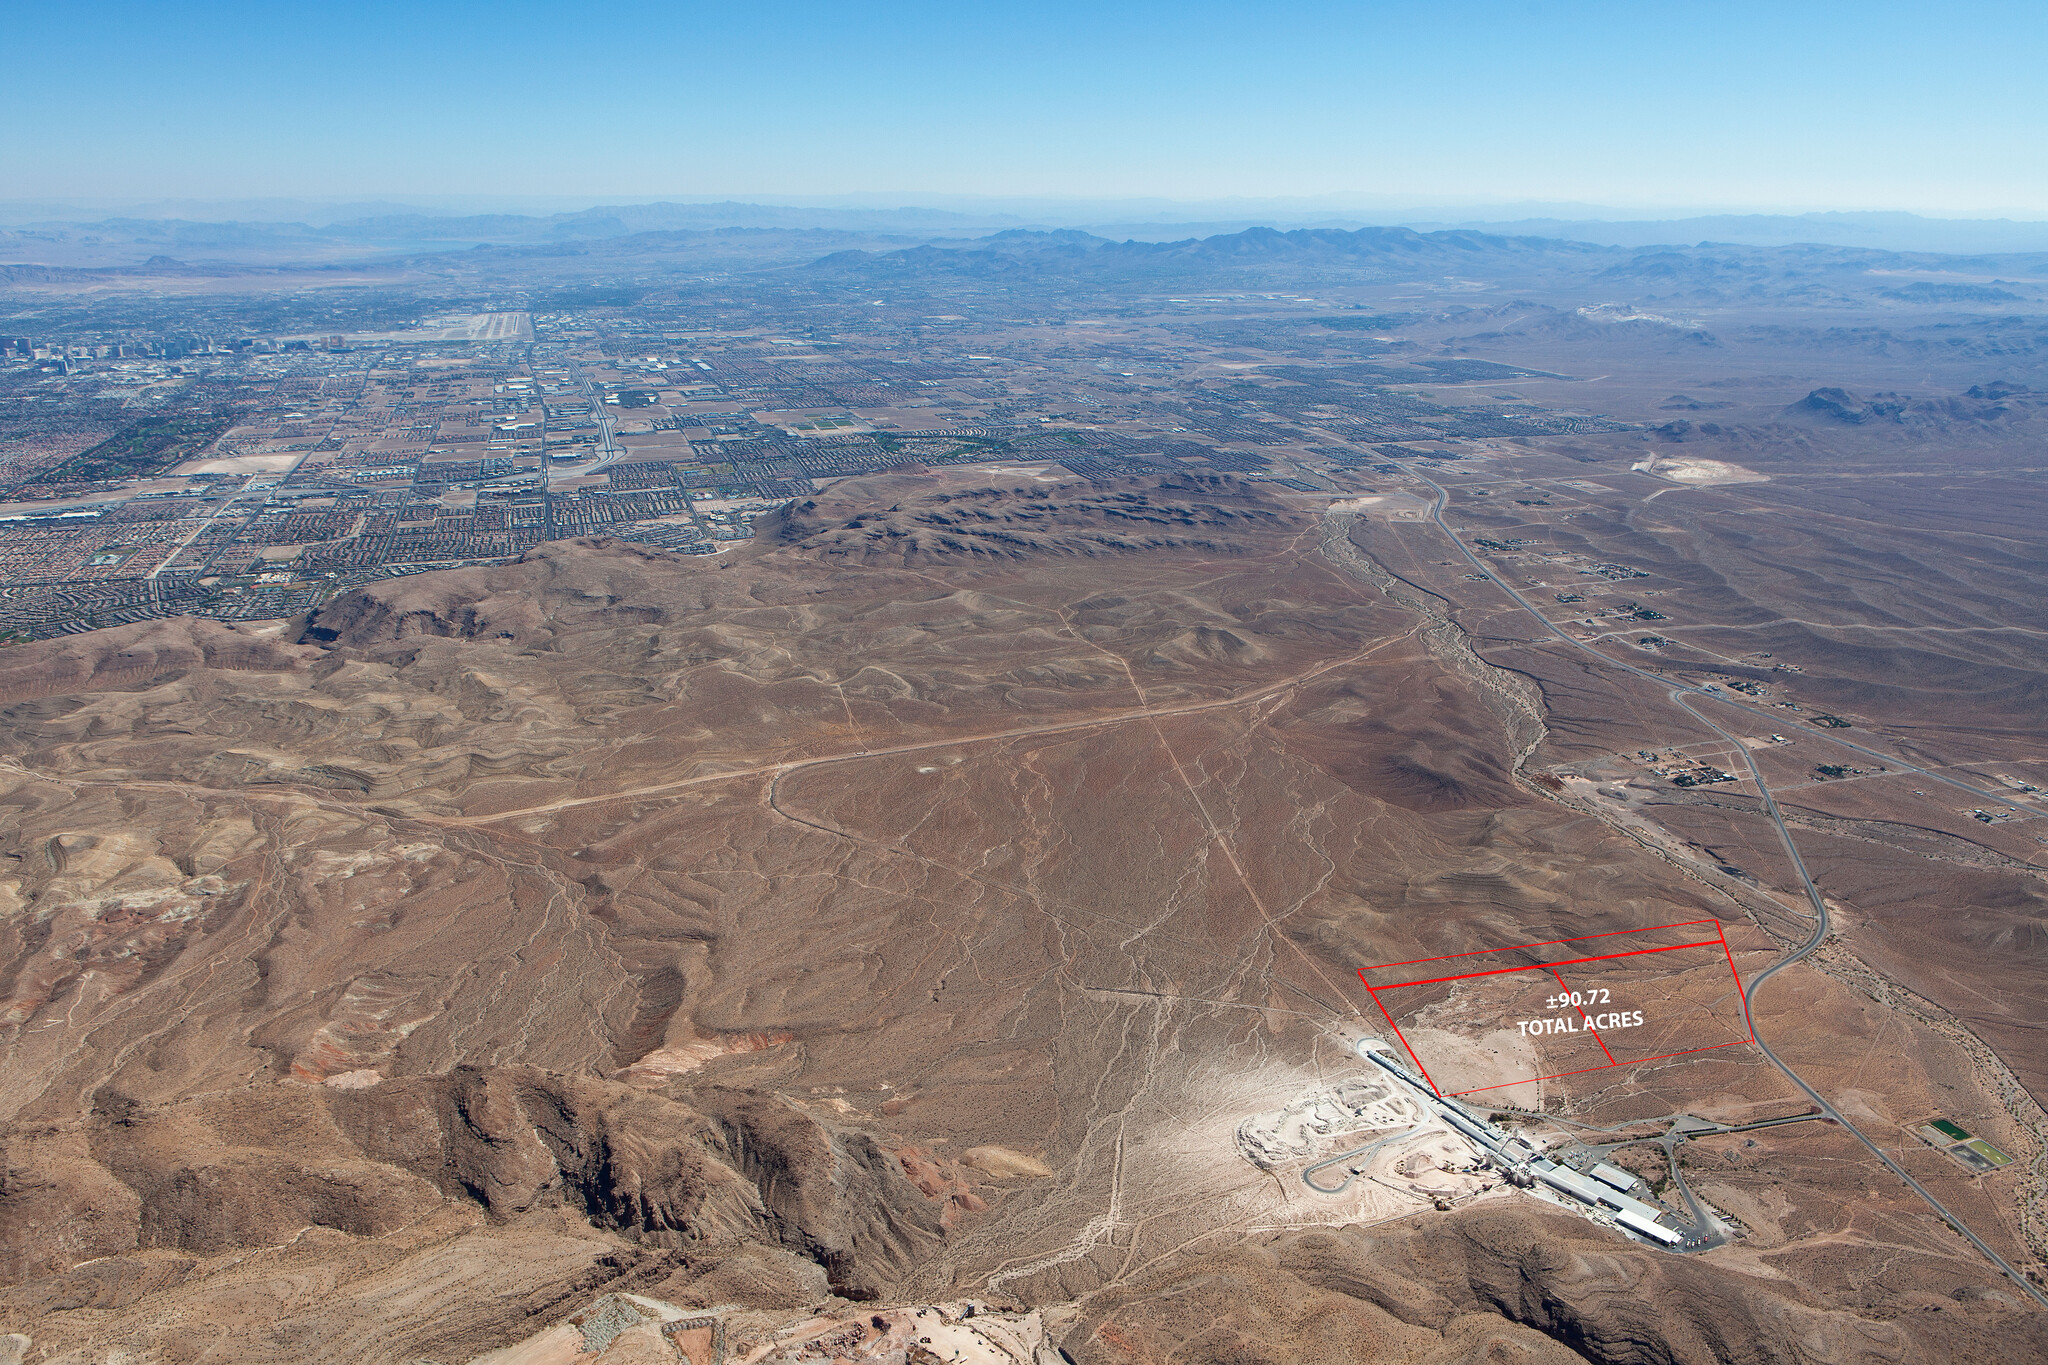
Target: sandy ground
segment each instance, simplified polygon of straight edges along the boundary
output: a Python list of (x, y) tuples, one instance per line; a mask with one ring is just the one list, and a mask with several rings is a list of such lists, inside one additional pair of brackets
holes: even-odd
[[(512, 341), (531, 340), (533, 336), (531, 315), (523, 312), (495, 312), (431, 319), (429, 325), (405, 331), (343, 334), (350, 344), (413, 344), (472, 341)], [(313, 333), (298, 337), (280, 337), (279, 340), (315, 340), (326, 334)]]
[(1768, 476), (1730, 462), (1697, 457), (1672, 458), (1654, 457), (1630, 466), (1634, 470), (1688, 485), (1702, 485), (1768, 481)]
[(206, 474), (252, 474), (290, 471), (300, 460), (304, 452), (215, 457), (189, 461), (176, 467), (172, 473), (183, 476)]

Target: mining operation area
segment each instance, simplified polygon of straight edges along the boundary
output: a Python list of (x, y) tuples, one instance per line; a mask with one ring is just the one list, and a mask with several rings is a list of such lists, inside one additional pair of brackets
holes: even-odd
[(2048, 254), (1943, 255), (1828, 246), (1627, 247), (1466, 231), (1247, 228), (1155, 242), (1072, 230), (606, 229), (511, 217), (464, 249), (344, 251), (335, 233), (163, 253), (144, 226), (12, 233), (0, 287), (0, 1363), (249, 1362), (1127, 1365), (1131, 1362), (2018, 1362), (2048, 1357), (2048, 1047), (2048, 455)]

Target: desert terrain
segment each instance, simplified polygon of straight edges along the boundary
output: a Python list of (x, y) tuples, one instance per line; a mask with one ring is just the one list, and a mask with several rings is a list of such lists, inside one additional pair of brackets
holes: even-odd
[[(333, 326), (351, 349), (206, 354), (190, 371), (6, 377), (20, 394), (74, 393), (74, 428), (18, 405), (1, 656), (0, 1325), (21, 1361), (1292, 1361), (1976, 1361), (2048, 1354), (2044, 980), (2043, 369), (2028, 285), (1963, 312), (1850, 254), (1576, 252), (1437, 244), (1267, 240), (1216, 244), (867, 243), (750, 280), (677, 285), (644, 240), (533, 268), (517, 311), (463, 294), (504, 260), (397, 264)], [(235, 302), (279, 339), (316, 335), (291, 300)], [(74, 280), (15, 298), (20, 317), (79, 308)], [(1557, 1194), (1597, 1174), (1634, 1205)], [(754, 239), (734, 270), (804, 244)]]

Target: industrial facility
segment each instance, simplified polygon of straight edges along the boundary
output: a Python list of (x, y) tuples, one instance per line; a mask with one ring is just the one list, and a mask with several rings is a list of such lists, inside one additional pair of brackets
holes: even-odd
[(1456, 1101), (1441, 1095), (1401, 1063), (1381, 1039), (1367, 1038), (1358, 1043), (1358, 1053), (1393, 1076), (1477, 1149), (1483, 1160), (1505, 1171), (1508, 1183), (1532, 1192), (1538, 1191), (1602, 1223), (1616, 1227), (1654, 1245), (1676, 1250), (1688, 1243), (1687, 1233), (1669, 1225), (1670, 1212), (1637, 1196), (1640, 1183), (1632, 1174), (1596, 1159), (1582, 1170), (1549, 1158), (1523, 1138), (1509, 1134)]

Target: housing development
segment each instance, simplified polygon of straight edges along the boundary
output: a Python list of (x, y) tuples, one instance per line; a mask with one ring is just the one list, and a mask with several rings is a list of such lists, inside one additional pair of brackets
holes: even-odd
[(2048, 876), (2048, 484), (2048, 256), (1952, 257), (1845, 247), (1629, 247), (1448, 229), (1247, 227), (1170, 240), (1064, 230), (673, 226), (692, 205), (327, 228), (108, 222), (0, 232), (0, 245), (73, 259), (0, 268), (0, 1360), (527, 1365), (1281, 1365), (1282, 1361), (1950, 1365), (2048, 1355), (2048, 1057), (2039, 1046)]
[[(1039, 460), (1094, 480), (1170, 470), (1232, 471), (1305, 492), (1365, 488), (1390, 454), (1455, 459), (1459, 443), (1621, 426), (1584, 413), (1549, 411), (1471, 386), (1525, 376), (1509, 365), (1429, 357), (1383, 330), (1402, 321), (1291, 294), (1160, 298), (1095, 317), (932, 316), (923, 291), (899, 303), (707, 288), (624, 307), (429, 317), (411, 329), (368, 334), (159, 334), (63, 315), (50, 334), (8, 339), (0, 366), (0, 413), (44, 438), (10, 449), (0, 475), (0, 630), (20, 639), (177, 613), (245, 620), (291, 617), (377, 578), (514, 558), (544, 541), (606, 534), (677, 552), (710, 553), (748, 538), (760, 514), (844, 477), (905, 466)], [(1338, 348), (1323, 358), (1252, 366), (1244, 348), (1273, 346), (1275, 329), (1303, 319)], [(284, 328), (307, 320), (281, 308), (256, 319)], [(82, 450), (66, 432), (108, 432)]]

